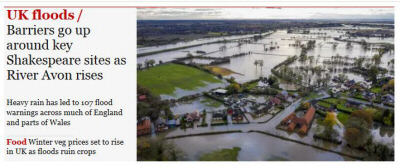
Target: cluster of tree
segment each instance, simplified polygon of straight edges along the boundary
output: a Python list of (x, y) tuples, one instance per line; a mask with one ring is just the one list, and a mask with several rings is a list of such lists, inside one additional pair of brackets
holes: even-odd
[(278, 78), (273, 75), (269, 75), (269, 76), (267, 80), (267, 81), (270, 87), (271, 86), (273, 88), (279, 88), (279, 83)]
[(354, 64), (355, 64), (357, 68), (361, 69), (363, 66), (365, 59), (365, 57), (358, 57), (360, 58), (356, 58), (354, 62)]
[(394, 29), (394, 26), (393, 21), (375, 21), (375, 24), (361, 22), (357, 23), (348, 23), (351, 25), (355, 27), (364, 27), (381, 28)]
[(368, 153), (369, 155), (370, 156), (365, 159), (368, 160), (374, 160), (389, 161), (394, 160), (394, 149), (387, 146), (387, 145), (380, 143), (376, 143), (372, 141), (372, 139), (371, 137), (365, 146), (365, 149)]
[(138, 138), (137, 141), (137, 159), (140, 161), (176, 161), (181, 159), (183, 155), (183, 154), (180, 150), (176, 148), (174, 144), (161, 139), (162, 138), (150, 138), (152, 139), (146, 138)]
[(394, 35), (394, 31), (389, 29), (362, 29), (351, 32), (347, 32), (350, 36), (357, 37), (368, 37), (366, 38), (373, 37), (380, 37), (384, 38), (389, 37), (393, 37)]
[[(146, 96), (146, 100), (137, 102), (137, 116), (139, 119), (145, 117), (149, 117), (153, 121), (157, 120), (161, 115), (164, 115), (171, 119), (173, 117), (168, 102), (164, 101), (161, 100), (159, 96), (155, 96), (151, 94), (149, 90), (143, 87), (139, 86), (138, 86), (137, 91), (137, 93), (140, 97), (140, 95), (144, 95)], [(166, 114), (161, 114), (162, 110)]]
[(302, 85), (303, 76), (299, 73), (295, 72), (293, 69), (288, 67), (289, 66), (284, 65), (277, 71), (273, 69), (271, 71), (273, 74), (277, 76), (286, 81), (294, 83), (301, 85)]
[(385, 76), (389, 71), (385, 68), (383, 68), (377, 65), (367, 64), (366, 63), (363, 67), (361, 64), (363, 64), (358, 62), (360, 61), (357, 61), (356, 64), (359, 64), (355, 67), (350, 69), (352, 72), (359, 73), (363, 75), (372, 82), (373, 85), (377, 85), (378, 84), (379, 76)]
[(241, 93), (243, 91), (239, 83), (235, 82), (233, 82), (225, 88), (227, 89), (227, 90), (229, 94)]
[(394, 83), (394, 79), (389, 80), (386, 84), (385, 83), (382, 87), (383, 92), (384, 91), (393, 92), (394, 90), (394, 85), (395, 87)]
[(356, 148), (363, 148), (364, 145), (367, 144), (368, 140), (370, 137), (370, 129), (373, 123), (373, 118), (372, 114), (366, 111), (362, 110), (353, 111), (346, 123), (345, 128), (346, 128), (344, 137), (349, 146)]
[[(370, 108), (366, 108), (366, 109), (354, 112), (349, 119), (348, 122), (352, 122), (352, 126), (356, 125), (359, 126), (355, 129), (353, 128), (348, 132), (347, 127), (345, 136), (349, 136), (348, 138), (352, 137), (352, 139), (345, 139), (349, 142), (352, 143), (352, 147), (360, 148), (367, 151), (369, 155), (375, 157), (373, 160), (392, 160), (394, 155), (393, 149), (389, 148), (386, 144), (377, 143), (373, 141), (370, 135), (369, 130), (366, 129), (371, 127), (372, 123), (371, 119), (375, 120), (379, 120), (379, 118), (384, 118), (383, 116), (394, 114), (387, 110), (383, 114), (377, 116), (377, 111)], [(351, 121), (355, 119), (356, 117), (356, 121)]]
[(388, 109), (382, 111), (374, 108), (365, 108), (365, 110), (373, 114), (373, 117), (374, 121), (377, 121), (384, 124), (389, 126), (393, 126), (394, 122), (394, 112)]
[[(143, 67), (143, 64), (142, 63), (138, 63), (137, 65), (137, 69), (140, 70), (143, 68), (146, 68), (153, 67), (155, 65), (156, 61), (153, 59), (147, 60), (146, 58), (144, 65), (146, 67)], [(159, 63), (162, 64), (162, 63), (161, 59)]]
[(294, 57), (289, 57), (284, 61), (273, 67), (275, 68), (272, 69), (276, 69), (280, 67), (281, 66), (285, 65), (289, 65), (293, 63), (297, 60), (297, 56), (292, 56)]
[(307, 51), (315, 48), (316, 42), (315, 40), (310, 40), (307, 42), (306, 49)]
[(387, 43), (383, 43), (385, 44), (382, 44), (380, 48), (378, 49), (378, 53), (380, 54), (384, 54), (388, 52), (393, 52), (394, 50), (394, 44)]
[(362, 149), (369, 153), (370, 156), (365, 159), (380, 160), (393, 160), (394, 152), (393, 148), (389, 148), (386, 144), (384, 144), (373, 142), (372, 138), (370, 135), (370, 129), (372, 125), (373, 119), (373, 114), (365, 110), (359, 110), (352, 113), (349, 119), (347, 120), (345, 134), (345, 138), (349, 146), (360, 149)]
[(247, 90), (248, 92), (252, 94), (267, 95), (275, 95), (279, 93), (278, 90), (277, 90), (273, 88), (267, 87), (263, 87), (265, 88), (256, 88), (251, 90)]
[(314, 40), (309, 40), (306, 45), (301, 45), (301, 52), (299, 57), (299, 61), (304, 62), (306, 59), (307, 61), (307, 52), (310, 50), (314, 49), (316, 44), (316, 41)]
[[(373, 84), (377, 84), (377, 82), (379, 74), (381, 74), (386, 73), (382, 70), (384, 69), (381, 69), (377, 66), (370, 66), (367, 70), (366, 72), (367, 76), (372, 82)], [(381, 70), (383, 71), (380, 71)]]
[(339, 144), (341, 143), (341, 140), (338, 139), (339, 135), (340, 135), (338, 131), (335, 128), (334, 130), (334, 126), (338, 124), (336, 116), (334, 112), (327, 112), (325, 118), (322, 123), (322, 125), (323, 131), (315, 135), (314, 137), (320, 138), (325, 140)]
[[(329, 59), (324, 60), (323, 63), (323, 64), (334, 65), (339, 65), (343, 66), (344, 65), (346, 66), (355, 65), (355, 61), (354, 62), (348, 61), (350, 60), (356, 60), (355, 58), (351, 58), (348, 56), (341, 56), (338, 54), (335, 56), (333, 56)], [(361, 60), (364, 61), (364, 60), (365, 59)], [(364, 58), (363, 56), (362, 58)]]
[(369, 45), (370, 44), (365, 41), (367, 40), (362, 39), (360, 42), (361, 45), (364, 50), (368, 49)]
[(346, 44), (346, 49), (351, 49), (353, 47), (350, 41), (349, 40)]
[(137, 35), (138, 37), (137, 44), (143, 46), (150, 46), (166, 44), (185, 40), (189, 40), (214, 36), (248, 34), (259, 34), (261, 33), (279, 29), (298, 28), (327, 27), (340, 26), (340, 23), (333, 23), (330, 21), (323, 22), (311, 21), (310, 20), (306, 21), (287, 22), (287, 20), (138, 20), (137, 25)]

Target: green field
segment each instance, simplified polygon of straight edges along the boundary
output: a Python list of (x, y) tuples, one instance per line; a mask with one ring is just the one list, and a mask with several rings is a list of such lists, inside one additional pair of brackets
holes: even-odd
[(340, 111), (337, 115), (338, 120), (343, 124), (347, 124), (346, 123), (349, 117), (349, 114), (341, 112)]
[(335, 98), (326, 98), (328, 99), (323, 99), (323, 101), (331, 104), (336, 105), (339, 103), (339, 99)]
[(305, 96), (305, 100), (309, 100), (317, 98), (321, 96), (323, 96), (317, 93), (313, 92), (311, 93), (306, 97)]
[(325, 108), (330, 108), (331, 106), (331, 104), (321, 101), (318, 101), (317, 104)]
[(200, 161), (237, 161), (237, 157), (241, 149), (239, 147), (235, 147), (231, 149), (223, 149), (219, 150), (209, 153), (205, 154), (200, 157)]
[(174, 64), (167, 64), (163, 65), (157, 66), (146, 70), (138, 71), (137, 81), (139, 85), (148, 89), (155, 95), (166, 94), (172, 95), (177, 87), (186, 90), (193, 90), (197, 88), (206, 86), (205, 82), (214, 83), (220, 83), (221, 81), (210, 74), (195, 68), (190, 67), (182, 65)]

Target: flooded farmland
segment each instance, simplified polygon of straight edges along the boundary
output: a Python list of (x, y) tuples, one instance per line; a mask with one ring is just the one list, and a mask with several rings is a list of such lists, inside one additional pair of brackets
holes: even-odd
[[(373, 66), (388, 69), (385, 77), (394, 77), (394, 51), (382, 52), (382, 46), (394, 43), (394, 37), (356, 37), (349, 35), (348, 30), (365, 30), (376, 29), (365, 26), (354, 26), (342, 24), (341, 26), (317, 28), (290, 29), (279, 29), (261, 34), (230, 36), (202, 39), (152, 47), (145, 47), (138, 49), (138, 53), (146, 55), (138, 57), (138, 64), (145, 64), (150, 60), (154, 60), (156, 65), (171, 62), (197, 68), (209, 73), (223, 82), (219, 83), (207, 83), (203, 86), (188, 90), (176, 87), (173, 94), (160, 94), (161, 100), (176, 99), (169, 105), (175, 121), (183, 122), (188, 119), (193, 120), (191, 112), (199, 112), (199, 119), (188, 124), (174, 125), (165, 134), (165, 138), (184, 154), (182, 160), (199, 160), (204, 155), (221, 149), (237, 147), (241, 148), (237, 157), (238, 161), (270, 161), (281, 160), (304, 161), (345, 161), (362, 160), (367, 157), (374, 156), (363, 149), (351, 147), (344, 137), (346, 127), (342, 125), (337, 129), (340, 142), (333, 142), (329, 140), (314, 138), (317, 133), (324, 126), (315, 119), (324, 120), (322, 113), (329, 112), (339, 113), (338, 105), (323, 109), (315, 104), (322, 98), (353, 96), (349, 87), (343, 87), (348, 90), (341, 95), (334, 95), (331, 91), (333, 86), (338, 88), (345, 82), (363, 83), (371, 82), (365, 74), (349, 70), (355, 67), (356, 59), (364, 58), (362, 66)], [(307, 102), (309, 107), (301, 112), (306, 113), (310, 109), (314, 109), (313, 113), (309, 122), (298, 118), (300, 124), (296, 123), (293, 129), (299, 129), (301, 123), (308, 122), (305, 133), (301, 134), (278, 128), (288, 116), (294, 113)], [(374, 142), (388, 146), (394, 146), (394, 131), (392, 127), (373, 122), (375, 126), (367, 128), (370, 140)], [(350, 101), (343, 104), (342, 110), (346, 110), (352, 106), (357, 106), (356, 111), (370, 105), (369, 99), (365, 99), (353, 105)], [(294, 71), (293, 76), (301, 74), (301, 78), (292, 81), (276, 74), (283, 69)], [(239, 88), (252, 86), (257, 89), (244, 91), (236, 91), (233, 84), (237, 84)], [(318, 80), (329, 75), (328, 84), (321, 88)], [(345, 75), (346, 79), (341, 83), (335, 82), (330, 78)], [(266, 77), (273, 78), (269, 76), (277, 77), (277, 87), (270, 84)], [(312, 92), (317, 96), (313, 97), (306, 93), (309, 86), (314, 87)], [(234, 111), (238, 109), (235, 117), (242, 115), (244, 119), (235, 119), (238, 123), (233, 123)], [(195, 98), (179, 100), (181, 97), (196, 95)], [(315, 46), (305, 50), (310, 42), (314, 42)], [(293, 62), (281, 64), (291, 58), (296, 58)], [(316, 67), (321, 69), (322, 73), (314, 73)], [(380, 55), (379, 61), (374, 60), (376, 55)], [(375, 88), (375, 92), (380, 92), (380, 87)], [(269, 88), (277, 93), (268, 93)], [(207, 67), (218, 67), (216, 71)], [(314, 106), (321, 111), (315, 112)], [(304, 61), (300, 59), (301, 55), (305, 57)], [(219, 70), (226, 73), (215, 73)], [(218, 87), (219, 93), (214, 92)], [(354, 111), (346, 112), (350, 115)]]
[[(218, 65), (224, 68), (229, 69), (239, 74), (234, 74), (228, 75), (235, 78), (240, 84), (263, 76), (266, 77), (270, 75), (272, 68), (283, 61), (288, 57), (300, 54), (301, 48), (293, 46), (296, 42), (305, 43), (310, 40), (316, 40), (316, 47), (312, 50), (308, 51), (307, 55), (314, 57), (312, 66), (322, 65), (323, 61), (329, 59), (334, 56), (348, 57), (349, 59), (363, 57), (370, 58), (379, 52), (373, 49), (375, 45), (371, 45), (371, 48), (365, 50), (359, 43), (352, 43), (351, 47), (347, 47), (347, 42), (335, 40), (334, 38), (349, 39), (356, 41), (366, 40), (367, 42), (376, 43), (393, 43), (393, 38), (361, 38), (347, 37), (343, 29), (358, 29), (359, 27), (345, 27), (321, 28), (306, 29), (310, 31), (310, 34), (290, 33), (285, 30), (278, 30), (265, 36), (259, 40), (248, 43), (243, 43), (234, 40), (224, 43), (219, 43), (207, 44), (199, 46), (171, 51), (164, 52), (138, 58), (138, 63), (144, 63), (146, 60), (153, 59), (158, 63), (159, 61), (166, 62), (185, 57), (189, 54), (196, 55), (196, 51), (200, 51), (204, 52), (203, 56), (215, 58), (228, 57), (236, 54), (245, 53), (251, 53), (246, 56), (231, 58), (229, 63)], [(196, 40), (192, 42), (183, 42), (174, 45), (158, 46), (158, 49), (175, 47), (180, 46), (187, 46), (193, 44), (201, 44), (201, 40)], [(381, 67), (387, 67), (388, 62), (394, 58), (394, 52), (383, 53)], [(242, 38), (247, 36), (235, 36), (233, 37), (223, 37), (214, 39), (214, 41), (236, 39)], [(193, 61), (202, 64), (206, 64), (212, 62), (209, 60), (190, 59), (187, 62)], [(361, 75), (349, 73), (350, 78), (360, 81), (363, 79)], [(256, 66), (254, 63), (255, 60), (263, 60), (264, 66)], [(297, 62), (290, 66), (300, 66), (305, 65), (305, 63)], [(144, 52), (147, 47), (138, 50)], [(150, 47), (148, 50), (155, 50), (154, 47)], [(333, 75), (341, 73), (340, 70)]]

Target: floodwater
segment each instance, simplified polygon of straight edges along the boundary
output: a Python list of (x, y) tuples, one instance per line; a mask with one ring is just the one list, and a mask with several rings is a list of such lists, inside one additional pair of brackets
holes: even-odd
[(192, 59), (188, 59), (183, 62), (186, 64), (190, 64), (192, 63), (199, 64), (203, 65), (202, 64), (206, 65), (209, 64), (215, 60), (211, 59), (204, 59), (194, 58), (190, 58)]
[[(234, 77), (235, 78), (237, 82), (242, 83), (252, 80), (257, 79), (264, 76), (265, 77), (270, 75), (271, 73), (271, 69), (276, 65), (280, 63), (286, 59), (286, 57), (278, 56), (271, 56), (258, 54), (252, 53), (254, 54), (247, 55), (243, 57), (241, 57), (231, 58), (231, 60), (229, 64), (225, 64), (221, 65), (221, 67), (233, 70), (234, 72), (241, 73), (239, 74), (231, 74), (230, 76)], [(254, 63), (257, 60), (263, 60), (265, 65), (261, 66), (255, 66)]]
[(221, 87), (223, 88), (227, 86), (229, 84), (225, 81), (221, 80), (221, 83), (214, 83), (204, 82), (205, 86), (199, 87), (193, 90), (186, 90), (179, 88), (175, 88), (175, 90), (173, 94), (169, 95), (165, 94), (161, 94), (160, 96), (162, 100), (171, 99), (175, 99), (190, 95), (196, 94), (208, 91), (212, 89)]
[[(248, 43), (240, 43), (237, 41), (233, 41), (226, 43), (216, 43), (172, 51), (160, 53), (138, 58), (138, 63), (144, 63), (146, 59), (154, 59), (157, 64), (160, 60), (164, 62), (171, 61), (177, 58), (186, 57), (188, 53), (195, 55), (200, 55), (217, 58), (235, 55), (241, 53), (247, 53), (251, 52), (251, 54), (239, 57), (231, 58), (230, 63), (226, 63), (219, 66), (229, 69), (240, 74), (232, 74), (226, 77), (234, 77), (240, 83), (256, 79), (262, 76), (269, 76), (272, 68), (283, 61), (289, 56), (299, 55), (301, 51), (300, 47), (291, 46), (295, 41), (299, 41), (303, 44), (310, 40), (316, 40), (316, 44), (315, 48), (307, 53), (308, 56), (314, 56), (314, 63), (302, 63), (296, 62), (290, 67), (301, 66), (313, 66), (322, 65), (323, 61), (329, 59), (333, 56), (339, 55), (344, 57), (353, 58), (364, 57), (369, 58), (378, 53), (376, 49), (363, 49), (361, 45), (356, 43), (352, 43), (352, 47), (348, 48), (346, 46), (347, 42), (337, 41), (333, 39), (339, 37), (343, 39), (348, 38), (345, 34), (347, 29), (366, 29), (369, 27), (355, 27), (344, 25), (343, 27), (321, 28), (315, 28), (309, 29), (311, 34), (303, 34), (289, 33), (285, 30), (279, 30), (270, 34), (259, 40)], [(225, 39), (237, 39), (247, 37), (252, 37), (253, 35), (236, 36), (207, 39), (202, 39), (163, 46), (142, 48), (138, 49), (138, 53), (153, 51), (162, 49), (186, 46)], [(377, 43), (394, 43), (394, 38), (357, 38), (352, 37), (351, 40), (357, 41), (364, 39), (368, 42)], [(389, 61), (395, 57), (393, 51), (383, 54), (381, 66), (386, 68)], [(346, 73), (350, 79), (355, 79), (357, 82), (363, 80), (363, 76), (353, 73)], [(209, 60), (199, 60), (197, 59), (192, 61), (202, 64), (212, 62)], [(263, 60), (263, 66), (253, 64), (257, 60)], [(331, 74), (333, 76), (343, 72), (340, 70)], [(207, 54), (197, 54), (196, 51), (203, 51)], [(370, 48), (376, 48), (375, 44)], [(350, 58), (349, 62), (353, 62)], [(289, 88), (293, 86), (286, 86)], [(286, 87), (284, 84), (282, 87)]]
[[(316, 47), (307, 53), (308, 56), (314, 56), (314, 61), (311, 63), (306, 62), (304, 63), (296, 62), (290, 67), (303, 66), (312, 66), (323, 65), (323, 61), (337, 55), (353, 58), (363, 57), (370, 58), (378, 51), (369, 49), (365, 50), (359, 44), (353, 43), (351, 48), (346, 47), (347, 42), (335, 41), (334, 38), (345, 35), (345, 29), (352, 29), (355, 27), (343, 26), (343, 27), (312, 29), (310, 34), (289, 34), (284, 30), (279, 30), (260, 40), (249, 44), (244, 43), (240, 45), (236, 42), (207, 44), (201, 46), (166, 52), (160, 53), (138, 58), (138, 63), (143, 63), (147, 59), (155, 59), (158, 64), (159, 60), (165, 62), (170, 61), (176, 58), (185, 57), (190, 53), (197, 56), (196, 51), (205, 51), (204, 56), (211, 57), (223, 57), (230, 56), (235, 54), (251, 52), (251, 54), (239, 57), (231, 58), (230, 63), (222, 64), (220, 66), (241, 74), (231, 74), (238, 82), (243, 83), (263, 76), (265, 77), (271, 74), (272, 68), (286, 59), (290, 56), (299, 55), (301, 51), (300, 47), (289, 46), (299, 40), (303, 45), (309, 40), (316, 40)], [(317, 125), (315, 120), (307, 136), (302, 137), (294, 133), (291, 134), (275, 128), (283, 118), (293, 112), (295, 108), (299, 106), (300, 101), (298, 101), (274, 117), (272, 120), (265, 124), (235, 124), (223, 126), (196, 127), (183, 130), (178, 128), (171, 131), (167, 136), (173, 136), (185, 134), (192, 134), (208, 132), (234, 130), (241, 130), (245, 133), (236, 133), (188, 137), (169, 140), (174, 142), (185, 154), (184, 160), (198, 160), (201, 155), (207, 153), (223, 148), (241, 147), (238, 160), (352, 160), (340, 155), (265, 135), (257, 133), (246, 133), (249, 130), (261, 130), (312, 144), (329, 148), (333, 150), (347, 153), (355, 155), (364, 155), (358, 151), (346, 148), (345, 145), (336, 145), (322, 141), (314, 141), (312, 137)], [(200, 98), (188, 103), (179, 103), (170, 109), (176, 114), (212, 109), (225, 108), (222, 106), (215, 108), (207, 107)], [(372, 128), (372, 134), (374, 141), (389, 144), (394, 144), (393, 130), (382, 126)], [(176, 89), (174, 95), (161, 95), (162, 99), (170, 98), (174, 98), (210, 90), (210, 89), (227, 85), (227, 83), (213, 84), (208, 82), (207, 86), (191, 91)], [(163, 46), (142, 48), (138, 49), (138, 53), (142, 53), (203, 43), (205, 42), (201, 40), (211, 40), (209, 39), (202, 39), (191, 42), (185, 42)], [(379, 43), (394, 43), (393, 38), (353, 38), (351, 40), (359, 40), (364, 39), (368, 42)], [(394, 52), (383, 54), (381, 67), (387, 67), (387, 62), (394, 58)], [(349, 79), (360, 81), (365, 80), (361, 75), (350, 73), (346, 73)], [(296, 89), (295, 85), (285, 84), (281, 86), (285, 89), (292, 90)], [(263, 66), (253, 64), (257, 60), (263, 60)], [(326, 72), (333, 76), (343, 72), (339, 70), (336, 72)], [(266, 97), (255, 97), (257, 101), (265, 101)], [(210, 116), (208, 113), (206, 121), (210, 121)], [(275, 47), (275, 49), (270, 50), (270, 47)], [(269, 51), (264, 51), (266, 47)]]
[(190, 113), (196, 111), (201, 112), (204, 110), (209, 111), (207, 112), (225, 109), (227, 107), (223, 104), (215, 101), (215, 100), (208, 98), (204, 97), (200, 97), (189, 101), (176, 103), (176, 105), (171, 107), (171, 110), (175, 116), (177, 114), (181, 115), (180, 114)]
[[(242, 130), (243, 133), (222, 134), (207, 136), (198, 136), (173, 139), (173, 140), (180, 149), (185, 152), (186, 160), (196, 160), (203, 153), (205, 153), (222, 148), (231, 148), (237, 146), (243, 148), (239, 157), (240, 160), (269, 160), (278, 157), (287, 160), (347, 160), (351, 159), (329, 152), (323, 151), (307, 146), (275, 138), (267, 135), (255, 133), (247, 133), (248, 131), (253, 130), (265, 131), (280, 136), (301, 141), (305, 143), (327, 148), (334, 151), (341, 152), (355, 156), (365, 157), (366, 153), (355, 149), (349, 148), (343, 142), (340, 146), (332, 143), (320, 140), (314, 140), (313, 136), (316, 131), (318, 125), (316, 119), (314, 121), (307, 136), (301, 136), (296, 133), (290, 133), (276, 128), (282, 119), (294, 111), (299, 105), (302, 100), (298, 100), (278, 114), (268, 122), (263, 124), (257, 124), (251, 119), (249, 124), (237, 124), (221, 126), (196, 127), (192, 128), (184, 129), (177, 128), (168, 133), (167, 137), (183, 135), (217, 132), (235, 130)], [(378, 134), (373, 138), (387, 140), (387, 134), (382, 136)], [(299, 153), (293, 152), (298, 150), (304, 150), (303, 155), (296, 155)], [(207, 122), (210, 122), (210, 114), (207, 114)], [(191, 145), (197, 146), (193, 148), (186, 148)], [(240, 138), (236, 138), (236, 134), (240, 135)], [(257, 153), (257, 158), (252, 155)], [(316, 153), (320, 154), (317, 156), (313, 155)], [(283, 144), (275, 144), (278, 142)], [(284, 154), (286, 153), (294, 153), (292, 154)], [(206, 137), (212, 137), (209, 139)]]
[(371, 130), (371, 135), (373, 139), (373, 141), (378, 143), (387, 144), (387, 146), (394, 146), (394, 128), (385, 126), (381, 124), (375, 124), (373, 128)]
[(160, 60), (163, 62), (173, 61), (174, 59), (179, 58), (187, 57), (188, 53), (192, 54), (193, 55), (201, 55), (196, 53), (198, 51), (204, 51), (208, 53), (210, 52), (214, 52), (220, 50), (220, 47), (227, 46), (225, 47), (229, 48), (238, 44), (234, 43), (214, 43), (216, 44), (211, 44), (198, 46), (194, 47), (176, 50), (159, 53), (146, 56), (140, 57), (137, 58), (137, 63), (141, 63), (144, 64), (146, 60), (154, 59), (158, 65)]
[(249, 35), (240, 35), (230, 36), (220, 37), (206, 38), (189, 41), (181, 42), (176, 43), (172, 44), (157, 46), (146, 47), (138, 48), (137, 54), (145, 53), (159, 51), (169, 49), (177, 48), (182, 47), (195, 45), (207, 43), (215, 42), (223, 40), (232, 40), (244, 38), (248, 38), (253, 36), (256, 34), (251, 34)]
[(226, 148), (240, 147), (241, 149), (238, 156), (238, 160), (243, 161), (264, 161), (281, 160), (304, 161), (316, 161), (320, 160), (327, 161), (337, 161), (350, 160), (352, 159), (340, 155), (322, 150), (288, 141), (285, 141), (278, 138), (257, 133), (231, 133), (229, 134), (211, 135), (180, 138), (169, 140), (175, 143), (178, 148), (185, 154), (184, 160), (198, 160), (203, 154), (211, 152), (215, 150)]

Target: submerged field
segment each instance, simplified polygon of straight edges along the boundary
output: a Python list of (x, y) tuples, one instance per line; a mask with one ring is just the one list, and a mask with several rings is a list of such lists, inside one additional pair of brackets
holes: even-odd
[[(138, 84), (149, 89), (154, 94), (160, 95), (161, 100), (176, 99), (169, 104), (175, 121), (185, 121), (191, 112), (199, 112), (200, 120), (173, 126), (167, 131), (163, 142), (174, 145), (174, 149), (182, 154), (177, 160), (193, 161), (197, 160), (204, 161), (271, 161), (275, 160), (314, 161), (375, 160), (393, 160), (394, 156), (394, 103), (390, 106), (380, 103), (394, 97), (393, 90), (388, 89), (390, 82), (371, 82), (373, 77), (360, 72), (367, 70), (373, 74), (383, 67), (382, 75), (394, 80), (394, 50), (387, 46), (393, 45), (394, 38), (366, 38), (364, 43), (360, 37), (352, 37), (349, 33), (372, 29), (386, 29), (342, 24), (334, 26), (299, 29), (281, 29), (258, 36), (253, 35), (246, 38), (236, 35), (210, 39), (200, 39), (172, 44), (140, 48), (141, 53), (151, 52), (145, 56), (138, 57), (138, 64), (145, 65), (147, 69), (138, 71)], [(305, 136), (278, 128), (284, 119), (303, 106), (304, 102), (315, 107), (317, 112), (309, 125), (310, 129)], [(220, 95), (213, 97), (196, 95), (207, 91), (211, 96), (215, 88), (224, 88), (230, 91), (234, 88), (240, 93)], [(234, 122), (233, 114), (226, 113), (231, 109), (244, 113), (242, 122)], [(335, 111), (334, 127), (325, 123), (325, 113)], [(368, 139), (362, 147), (351, 146), (352, 139), (358, 140), (360, 136), (362, 141)], [(230, 84), (232, 76), (239, 85), (239, 89)], [(151, 60), (159, 66), (146, 66), (146, 60)], [(366, 111), (360, 116), (351, 116), (355, 111)], [(191, 66), (194, 65), (206, 69), (210, 74)], [(215, 112), (225, 112), (225, 118), (219, 117)], [(161, 64), (174, 60), (182, 64)], [(275, 104), (274, 98), (281, 100), (280, 105)], [(327, 138), (319, 136), (323, 130)], [(305, 114), (302, 112), (296, 112), (296, 116)], [(377, 102), (367, 102), (374, 99), (380, 100)], [(374, 97), (366, 99), (365, 94)], [(367, 118), (363, 122), (357, 118)], [(277, 90), (278, 94), (269, 92)], [(283, 91), (288, 92), (286, 98)], [(340, 90), (334, 95), (334, 90)], [(255, 114), (261, 110), (262, 114)], [(337, 143), (331, 139), (341, 141)], [(369, 68), (359, 68), (364, 66)]]
[(174, 64), (166, 64), (151, 68), (146, 70), (138, 71), (137, 81), (139, 85), (148, 89), (154, 94), (158, 95), (165, 94), (172, 95), (178, 87), (179, 88), (185, 90), (193, 90), (199, 87), (203, 87), (207, 85), (207, 83), (221, 83), (221, 81), (214, 76), (210, 74), (194, 68), (182, 65)]

